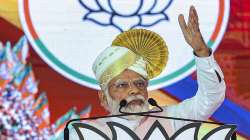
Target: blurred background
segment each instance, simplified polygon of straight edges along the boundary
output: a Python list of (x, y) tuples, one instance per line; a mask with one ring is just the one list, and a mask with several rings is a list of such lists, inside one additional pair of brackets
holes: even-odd
[[(96, 89), (81, 85), (66, 78), (53, 69), (39, 56), (25, 36), (18, 14), (18, 4), (16, 0), (0, 0), (0, 90), (0, 139), (12, 138), (16, 139), (35, 138), (40, 137), (46, 139), (60, 139), (65, 122), (71, 118), (103, 115), (108, 113), (100, 106)], [(226, 96), (226, 100), (210, 119), (213, 121), (228, 123), (237, 125), (237, 133), (239, 139), (250, 139), (250, 57), (250, 0), (230, 0), (230, 12), (228, 24), (225, 33), (214, 54), (217, 61), (224, 73), (225, 80), (227, 85)], [(172, 84), (150, 92), (150, 96), (156, 99), (162, 105), (166, 105), (175, 104), (194, 95), (197, 88), (196, 74), (194, 71), (192, 74)], [(217, 126), (208, 125), (203, 127), (203, 131), (209, 130)], [(189, 93), (184, 94), (185, 90)]]

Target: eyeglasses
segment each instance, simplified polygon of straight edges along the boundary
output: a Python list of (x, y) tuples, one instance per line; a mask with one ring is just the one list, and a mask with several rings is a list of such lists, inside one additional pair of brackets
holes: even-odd
[(132, 84), (139, 89), (142, 90), (146, 89), (148, 85), (148, 83), (145, 79), (141, 78), (140, 79), (132, 80), (127, 81), (119, 79), (113, 84), (112, 84), (110, 88), (113, 88), (117, 90), (123, 90), (123, 91), (128, 89), (131, 88), (131, 84)]

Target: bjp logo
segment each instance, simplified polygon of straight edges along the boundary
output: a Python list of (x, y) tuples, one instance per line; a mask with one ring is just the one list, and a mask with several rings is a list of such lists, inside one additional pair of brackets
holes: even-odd
[(167, 14), (167, 10), (170, 6), (173, 0), (165, 0), (160, 2), (160, 0), (146, 0), (148, 1), (140, 0), (127, 1), (115, 0), (95, 0), (93, 1), (79, 0), (79, 2), (83, 7), (84, 9), (88, 11), (83, 17), (83, 20), (90, 21), (98, 25), (103, 26), (112, 26), (122, 32), (123, 31), (134, 28), (138, 26), (145, 27), (149, 27), (155, 25), (160, 22), (163, 21), (167, 21), (169, 20), (169, 16)]

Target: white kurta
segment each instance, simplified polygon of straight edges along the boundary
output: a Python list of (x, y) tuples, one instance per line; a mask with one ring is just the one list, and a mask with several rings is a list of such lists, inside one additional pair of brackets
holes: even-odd
[[(160, 115), (180, 118), (200, 120), (207, 120), (216, 110), (222, 103), (224, 99), (225, 95), (225, 88), (226, 90), (223, 74), (220, 68), (216, 62), (212, 54), (208, 57), (199, 57), (195, 56), (195, 60), (197, 68), (198, 91), (194, 97), (185, 100), (178, 104), (170, 106), (163, 107), (164, 111)], [(101, 121), (101, 123), (109, 122), (110, 121), (117, 122), (126, 126), (132, 130), (136, 131), (136, 128), (140, 128), (140, 124), (142, 126), (146, 124), (152, 124), (148, 121), (153, 121), (151, 120), (141, 123), (139, 119), (138, 121), (134, 120), (132, 121), (121, 118), (109, 118)], [(174, 132), (183, 126), (190, 122), (186, 121), (174, 120), (169, 120), (170, 123), (161, 124), (164, 126), (164, 124), (168, 125), (169, 128)], [(75, 132), (70, 132), (71, 139), (78, 139)], [(107, 126), (102, 127), (107, 130)], [(100, 122), (97, 121), (98, 127)], [(169, 126), (170, 124), (173, 126)]]

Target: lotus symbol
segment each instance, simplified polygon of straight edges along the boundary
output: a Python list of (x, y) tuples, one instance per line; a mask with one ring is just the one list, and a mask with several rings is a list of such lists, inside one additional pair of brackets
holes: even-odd
[(167, 10), (171, 4), (173, 0), (130, 0), (132, 1), (124, 0), (79, 0), (80, 5), (83, 7), (86, 12), (83, 17), (83, 21), (90, 21), (98, 25), (103, 26), (112, 26), (122, 32), (126, 30), (134, 28), (138, 26), (145, 27), (149, 27), (155, 25), (160, 22), (166, 20), (164, 21), (169, 21), (169, 18), (166, 13)]

